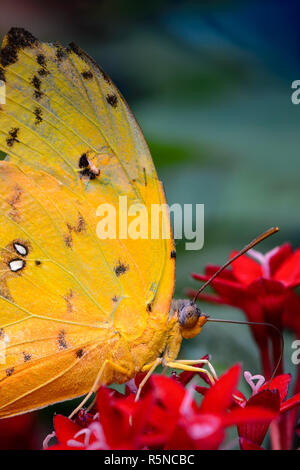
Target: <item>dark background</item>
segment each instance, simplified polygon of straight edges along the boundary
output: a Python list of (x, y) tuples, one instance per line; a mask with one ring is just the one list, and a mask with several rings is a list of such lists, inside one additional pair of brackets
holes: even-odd
[[(137, 117), (151, 150), (160, 179), (164, 182), (168, 203), (205, 203), (205, 245), (202, 251), (185, 251), (183, 242), (178, 243), (176, 295), (181, 297), (186, 286), (197, 285), (188, 277), (191, 271), (202, 272), (206, 263), (220, 264), (226, 260), (231, 250), (240, 248), (269, 226), (279, 225), (282, 231), (259, 248), (265, 251), (285, 241), (291, 241), (296, 248), (300, 244), (299, 203), (299, 137), (300, 107), (291, 103), (291, 82), (300, 78), (300, 54), (299, 1), (155, 1), (147, 2), (123, 0), (101, 1), (41, 1), (2, 0), (0, 7), (0, 32), (2, 37), (12, 26), (22, 26), (44, 41), (76, 42), (92, 56), (115, 81)], [(261, 372), (257, 352), (247, 327), (209, 324), (198, 338), (184, 344), (181, 357), (196, 358), (208, 352), (219, 372), (238, 360), (243, 361), (244, 367), (254, 373)], [(221, 318), (243, 319), (243, 314), (228, 307), (202, 305), (206, 312)], [(286, 337), (287, 368), (290, 368), (291, 338)], [(56, 406), (47, 412), (48, 417), (60, 408)]]

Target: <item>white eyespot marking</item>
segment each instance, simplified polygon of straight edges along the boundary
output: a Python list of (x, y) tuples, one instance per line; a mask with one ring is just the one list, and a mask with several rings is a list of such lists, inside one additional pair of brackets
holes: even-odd
[(27, 247), (19, 243), (14, 243), (13, 245), (15, 250), (18, 254), (22, 256), (26, 256), (28, 254), (28, 250)]
[(11, 271), (16, 272), (24, 268), (25, 264), (26, 263), (22, 260), (20, 259), (16, 259), (9, 262), (9, 266), (11, 270)]

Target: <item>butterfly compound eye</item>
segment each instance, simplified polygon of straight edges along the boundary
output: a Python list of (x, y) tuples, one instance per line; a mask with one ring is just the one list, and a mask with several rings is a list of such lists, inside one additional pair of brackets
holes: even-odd
[(201, 313), (200, 309), (197, 307), (195, 303), (191, 302), (187, 301), (189, 302), (183, 304), (179, 310), (178, 313), (178, 318), (179, 324), (183, 327), (187, 328), (191, 328), (195, 326)]
[(202, 327), (206, 322), (209, 316), (202, 314), (200, 310), (197, 306), (193, 301), (184, 301), (180, 307), (178, 311), (178, 321), (180, 325), (181, 329), (182, 336), (185, 338), (191, 338), (195, 336), (200, 333)]

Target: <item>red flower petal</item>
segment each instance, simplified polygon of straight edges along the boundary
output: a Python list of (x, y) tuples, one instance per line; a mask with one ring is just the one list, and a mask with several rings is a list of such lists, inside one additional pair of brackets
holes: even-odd
[(197, 387), (196, 385), (195, 390), (203, 396), (205, 396), (209, 389), (208, 387), (198, 386)]
[[(232, 270), (235, 278), (240, 282), (245, 285), (249, 285), (249, 284), (257, 279), (262, 277), (263, 275), (261, 267), (259, 263), (248, 256), (244, 255), (235, 260), (232, 264)], [(230, 254), (230, 259), (234, 257), (238, 253), (239, 252), (235, 251)]]
[(142, 448), (144, 447), (153, 448), (162, 448), (165, 444), (170, 438), (176, 428), (179, 417), (177, 414), (168, 411), (158, 405), (156, 405), (149, 410), (149, 415), (147, 420), (147, 424), (144, 428), (142, 433), (139, 436), (139, 442)]
[(244, 395), (239, 390), (235, 390), (233, 398), (233, 407), (240, 406), (238, 407), (243, 407), (246, 405), (247, 401)]
[[(214, 279), (211, 283), (214, 289), (218, 294), (228, 296), (229, 298), (233, 296), (233, 294), (239, 294), (245, 291), (245, 286), (242, 284), (233, 280), (229, 280), (222, 277), (221, 273), (220, 276)], [(199, 280), (204, 282), (208, 281), (210, 277), (194, 273), (193, 272), (192, 276), (195, 280)]]
[[(229, 412), (223, 419), (223, 425), (226, 426), (238, 425), (239, 430), (245, 427), (254, 428), (256, 432), (260, 429), (265, 427), (265, 425), (267, 429), (272, 420), (276, 417), (278, 413), (276, 411), (259, 406), (247, 406), (244, 408), (236, 408)], [(244, 437), (244, 431), (238, 434)], [(249, 433), (248, 432), (246, 436), (247, 438)]]
[[(279, 392), (276, 390), (263, 390), (250, 398), (244, 410), (251, 409), (254, 407), (260, 407), (266, 411), (270, 413), (273, 418), (277, 415), (280, 409), (280, 401)], [(272, 417), (265, 423), (259, 424), (254, 424), (250, 422), (238, 426), (238, 432), (240, 437), (243, 437), (259, 445), (262, 443), (268, 429)]]
[(265, 449), (258, 445), (244, 438), (240, 438), (240, 446), (241, 450), (265, 450)]
[(283, 282), (287, 286), (295, 286), (300, 284), (300, 249), (297, 249), (291, 256), (285, 260), (281, 266), (276, 272), (273, 279)]
[[(207, 265), (205, 268), (205, 273), (208, 278), (215, 274), (219, 269), (221, 267), (217, 265)], [(225, 280), (234, 281), (235, 281), (235, 278), (234, 277), (231, 269), (225, 268), (220, 275), (221, 278)]]
[(156, 400), (163, 404), (166, 410), (167, 409), (177, 413), (184, 398), (186, 394), (185, 388), (179, 383), (169, 378), (162, 375), (153, 375), (149, 381), (149, 384), (151, 388), (151, 392), (153, 393)]
[(266, 382), (260, 389), (259, 391), (270, 389), (268, 390), (278, 390), (281, 402), (285, 399), (288, 393), (288, 390), (289, 384), (291, 380), (291, 375), (289, 374), (282, 374), (280, 375), (275, 377), (270, 384), (270, 382)]
[[(227, 299), (213, 295), (200, 293), (198, 296), (198, 300), (202, 300), (206, 302), (209, 302), (221, 304), (227, 304), (231, 305), (232, 304), (228, 302)], [(198, 292), (194, 289), (186, 289), (185, 292), (186, 295), (191, 298), (194, 298), (197, 293)]]
[(187, 419), (182, 419), (176, 428), (172, 436), (164, 448), (166, 450), (217, 450), (224, 439), (225, 434), (222, 425), (222, 420), (217, 416), (209, 414), (201, 414), (199, 415), (195, 415)]
[(280, 412), (283, 413), (292, 409), (300, 405), (300, 393), (298, 393), (284, 402), (282, 404), (280, 408)]
[[(285, 309), (287, 296), (288, 292), (281, 282), (261, 278), (261, 279), (253, 282), (248, 288), (248, 293), (254, 300), (254, 304), (257, 310), (260, 308), (263, 316), (262, 319), (256, 321), (265, 321), (277, 325), (280, 329), (282, 326), (282, 320)], [(273, 332), (267, 327), (265, 333), (268, 337)], [(261, 328), (261, 332), (264, 332), (265, 328)]]
[(130, 399), (132, 404), (132, 400), (131, 396), (122, 398), (114, 398), (112, 390), (102, 387), (98, 390), (97, 399), (97, 406), (100, 416), (100, 421), (102, 425), (106, 440), (110, 448), (115, 449), (132, 449), (129, 438), (130, 434), (130, 425), (128, 407), (125, 412), (121, 405), (122, 401)]
[(273, 277), (275, 273), (279, 268), (284, 261), (291, 256), (292, 252), (292, 246), (288, 243), (284, 243), (286, 244), (281, 245), (273, 256), (270, 257), (269, 262), (271, 276)]
[(283, 318), (283, 322), (286, 327), (294, 331), (299, 338), (300, 334), (300, 298), (297, 293), (293, 291), (289, 291), (289, 293), (286, 299), (285, 306), (285, 310)]
[(69, 440), (74, 438), (74, 435), (82, 429), (80, 426), (68, 418), (62, 415), (55, 415), (54, 418), (54, 427), (57, 439), (60, 444), (64, 444), (66, 445)]
[(214, 413), (212, 414), (224, 413), (230, 405), (232, 401), (232, 396), (237, 386), (241, 372), (241, 366), (238, 364), (229, 369), (226, 373), (222, 375), (219, 379), (207, 392), (200, 407), (200, 412), (203, 413)]

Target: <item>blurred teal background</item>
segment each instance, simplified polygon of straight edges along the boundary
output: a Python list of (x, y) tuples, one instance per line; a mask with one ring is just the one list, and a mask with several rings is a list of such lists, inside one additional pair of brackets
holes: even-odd
[[(240, 248), (270, 226), (279, 225), (282, 232), (262, 244), (260, 250), (265, 251), (285, 241), (291, 241), (295, 247), (300, 246), (299, 187), (299, 139), (300, 107), (291, 103), (291, 82), (300, 78), (300, 31), (297, 23), (300, 9), (297, 1), (160, 1), (144, 2), (124, 0), (100, 1), (39, 1), (1, 0), (0, 31), (2, 36), (12, 26), (22, 26), (44, 40), (77, 43), (93, 57), (115, 81), (137, 117), (151, 150), (160, 179), (164, 182), (168, 203), (205, 203), (205, 246), (200, 252), (185, 251), (183, 242), (177, 244), (177, 270), (176, 295), (181, 298), (185, 287), (197, 284), (190, 279), (191, 271), (202, 272), (206, 263), (222, 264), (232, 250)], [(245, 368), (254, 373), (261, 372), (257, 352), (247, 327), (209, 324), (198, 338), (184, 344), (181, 357), (198, 358), (208, 351), (219, 372), (236, 361), (242, 361)], [(242, 313), (231, 308), (203, 304), (204, 311), (220, 318), (243, 319)], [(287, 369), (290, 365), (291, 337), (286, 338)]]

